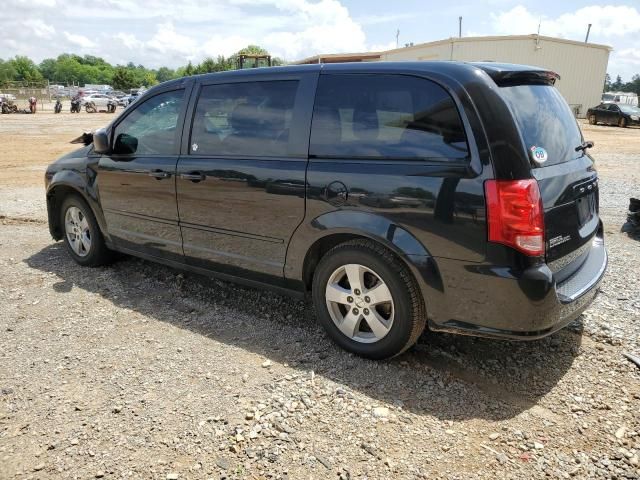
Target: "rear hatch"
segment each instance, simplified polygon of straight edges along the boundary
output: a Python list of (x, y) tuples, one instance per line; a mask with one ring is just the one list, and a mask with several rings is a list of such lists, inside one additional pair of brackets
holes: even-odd
[(528, 151), (533, 175), (539, 186), (544, 208), (546, 259), (557, 281), (561, 282), (577, 270), (587, 257), (593, 238), (599, 230), (598, 199), (598, 180), (594, 165), (583, 144), (584, 140), (575, 118), (565, 100), (553, 85), (554, 79), (549, 81), (521, 82), (512, 82), (500, 87), (500, 92), (512, 111)]

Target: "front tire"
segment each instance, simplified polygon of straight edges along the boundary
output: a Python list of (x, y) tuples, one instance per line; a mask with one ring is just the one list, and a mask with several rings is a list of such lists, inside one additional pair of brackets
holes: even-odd
[(389, 251), (380, 245), (368, 240), (354, 240), (336, 246), (322, 258), (314, 273), (312, 293), (318, 320), (333, 341), (346, 350), (366, 358), (379, 359), (389, 358), (403, 353), (415, 343), (425, 327), (426, 317), (424, 302), (414, 278), (406, 266)]
[(94, 267), (106, 264), (111, 260), (111, 253), (106, 246), (105, 242), (94, 215), (87, 203), (80, 196), (73, 195), (64, 199), (60, 213), (60, 223), (63, 229), (65, 246), (69, 254), (75, 262), (83, 266)]
[(620, 118), (618, 122), (618, 126), (622, 128), (626, 128), (627, 126), (627, 122), (626, 118), (622, 117), (623, 118)]

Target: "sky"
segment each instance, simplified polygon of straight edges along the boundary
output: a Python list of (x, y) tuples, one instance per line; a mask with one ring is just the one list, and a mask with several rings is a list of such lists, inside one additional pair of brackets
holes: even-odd
[(606, 4), (590, 1), (527, 0), (443, 1), (419, 0), (65, 0), (2, 0), (3, 10), (13, 21), (0, 35), (0, 59), (26, 54), (37, 62), (64, 52), (100, 56), (112, 63), (132, 62), (154, 68), (161, 66), (178, 67), (190, 61), (196, 63), (208, 56), (229, 55), (249, 44), (257, 44), (268, 49), (270, 53), (290, 61), (321, 53), (358, 52), (396, 47), (396, 34), (399, 29), (398, 44), (427, 42), (458, 35), (458, 16), (463, 16), (463, 36), (536, 33), (540, 21), (540, 34), (584, 41), (588, 23), (593, 23), (589, 41), (613, 46), (608, 71), (614, 77), (620, 74), (625, 82), (640, 71), (640, 0), (630, 0)]

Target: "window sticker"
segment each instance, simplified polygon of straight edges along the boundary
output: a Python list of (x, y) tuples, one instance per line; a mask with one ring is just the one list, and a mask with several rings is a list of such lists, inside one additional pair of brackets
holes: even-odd
[(542, 164), (547, 161), (548, 157), (547, 152), (544, 148), (535, 146), (532, 146), (530, 149), (532, 157), (535, 162), (539, 164)]

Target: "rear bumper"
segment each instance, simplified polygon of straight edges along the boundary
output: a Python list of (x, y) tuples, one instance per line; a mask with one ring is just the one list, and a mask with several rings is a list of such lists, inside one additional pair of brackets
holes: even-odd
[[(474, 307), (451, 307), (449, 311), (454, 317), (440, 323), (430, 318), (429, 325), (432, 330), (479, 336), (520, 340), (532, 340), (541, 338), (560, 330), (578, 317), (592, 302), (597, 294), (608, 263), (607, 254), (602, 237), (594, 237), (589, 252), (581, 266), (571, 276), (560, 283), (556, 283), (553, 274), (547, 265), (529, 268), (517, 274), (512, 269), (491, 267), (479, 269), (473, 275), (473, 284), (480, 285), (481, 296), (471, 300)], [(476, 277), (481, 274), (484, 278)]]

